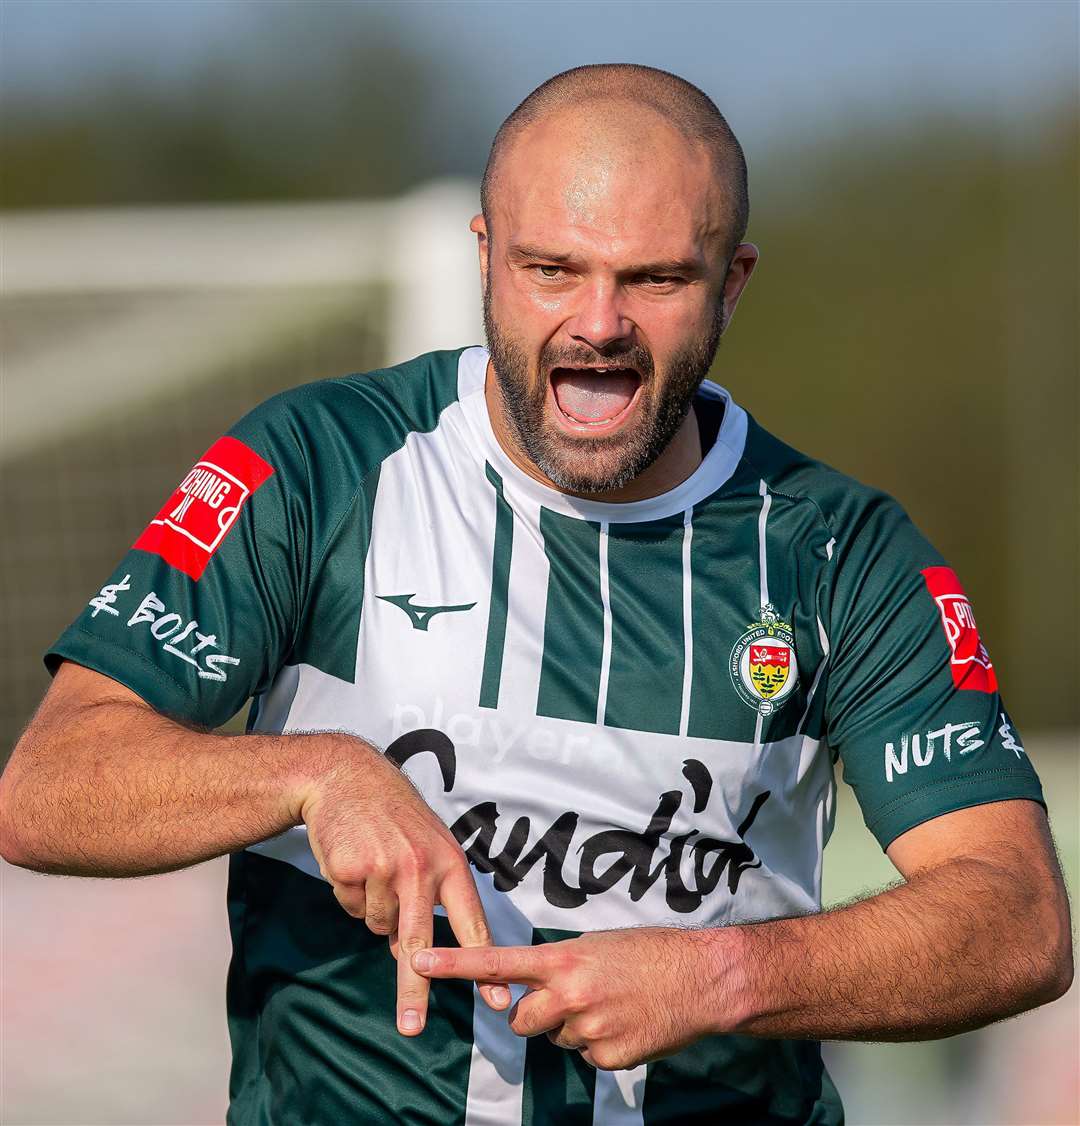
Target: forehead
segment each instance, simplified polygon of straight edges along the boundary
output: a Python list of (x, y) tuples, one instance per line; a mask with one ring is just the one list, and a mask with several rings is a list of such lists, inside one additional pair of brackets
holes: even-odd
[(560, 240), (551, 250), (599, 253), (620, 258), (625, 254), (699, 254), (708, 257), (724, 242), (726, 206), (706, 145), (687, 138), (654, 111), (638, 106), (605, 106), (601, 109), (569, 110), (545, 116), (514, 137), (502, 158), (491, 204), (499, 239), (545, 245), (544, 240)]

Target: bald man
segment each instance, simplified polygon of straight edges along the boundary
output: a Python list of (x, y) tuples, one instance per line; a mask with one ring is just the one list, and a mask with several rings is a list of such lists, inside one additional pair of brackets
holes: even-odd
[[(747, 242), (746, 163), (713, 102), (680, 78), (645, 67), (597, 66), (562, 73), (534, 92), (499, 129), (484, 180), (477, 235), (489, 347), (437, 352), (387, 370), (301, 387), (260, 406), (206, 451), (46, 659), (56, 679), (2, 779), (3, 855), (39, 871), (118, 876), (163, 872), (231, 852), (229, 1017), (234, 1050), (230, 1123), (838, 1124), (843, 1113), (817, 1041), (929, 1039), (976, 1027), (1059, 997), (1072, 976), (1068, 911), (1036, 775), (999, 696), (995, 671), (958, 578), (892, 500), (783, 445), (705, 376), (759, 255)], [(821, 857), (833, 818), (835, 760), (904, 882), (837, 910), (821, 913)], [(245, 737), (212, 733), (253, 696)]]

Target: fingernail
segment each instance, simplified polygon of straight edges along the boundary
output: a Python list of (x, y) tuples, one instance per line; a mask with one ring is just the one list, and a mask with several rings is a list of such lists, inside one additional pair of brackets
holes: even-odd
[(490, 994), (492, 1002), (499, 1006), (503, 1006), (508, 1005), (511, 999), (509, 991), (506, 987), (500, 986), (495, 986), (491, 988)]
[(406, 1010), (401, 1014), (400, 1021), (400, 1027), (406, 1031), (418, 1031), (421, 1027), (421, 1021), (419, 1013), (414, 1010)]
[(433, 954), (429, 951), (420, 951), (413, 955), (412, 963), (414, 968), (418, 971), (429, 971), (434, 967), (435, 959)]

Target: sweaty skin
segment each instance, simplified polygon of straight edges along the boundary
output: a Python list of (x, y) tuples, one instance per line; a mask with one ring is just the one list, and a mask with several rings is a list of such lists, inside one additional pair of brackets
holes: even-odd
[[(489, 367), (487, 398), (493, 430), (506, 453), (522, 470), (543, 483), (598, 500), (629, 501), (665, 493), (693, 473), (702, 459), (696, 421), (688, 404), (711, 361), (719, 331), (728, 324), (758, 258), (756, 247), (743, 243), (728, 256), (728, 204), (704, 146), (689, 140), (652, 110), (617, 100), (560, 111), (530, 126), (501, 158), (490, 218), (474, 217), (490, 327), (521, 359), (525, 370), (513, 377), (524, 393), (543, 404), (535, 425), (555, 468), (580, 479), (609, 479), (655, 436), (666, 395), (675, 397), (668, 414), (676, 424), (655, 459), (618, 488), (569, 488), (558, 483), (526, 450), (510, 416), (497, 371)], [(560, 410), (550, 385), (553, 366), (547, 354), (566, 364), (595, 369), (644, 358), (640, 392), (613, 424), (600, 428), (577, 423)], [(697, 361), (688, 368), (678, 362), (690, 352)]]

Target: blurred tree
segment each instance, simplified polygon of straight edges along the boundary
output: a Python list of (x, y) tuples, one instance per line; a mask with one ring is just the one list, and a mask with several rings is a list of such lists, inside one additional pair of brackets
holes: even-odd
[(8, 93), (0, 144), (0, 208), (376, 196), (394, 194), (441, 171), (425, 134), (438, 89), (446, 84), (438, 61), (417, 53), (379, 7), (261, 5), (242, 45), (225, 44), (180, 79), (156, 80), (148, 63), (95, 82), (76, 96), (61, 100)]
[(764, 183), (749, 236), (763, 250), (762, 263), (717, 360), (716, 373), (764, 424), (798, 447), (896, 495), (965, 581), (1017, 722), (1030, 728), (1080, 723), (1078, 620), (1078, 435), (1077, 110), (1069, 103), (1055, 118), (1019, 137), (962, 120), (912, 122), (885, 135), (854, 133), (822, 149), (783, 154), (756, 178)]

